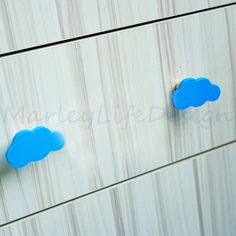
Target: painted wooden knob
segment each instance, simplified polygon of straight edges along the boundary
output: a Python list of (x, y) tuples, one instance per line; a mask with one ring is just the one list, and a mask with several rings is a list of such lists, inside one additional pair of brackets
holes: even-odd
[(17, 133), (14, 137), (10, 146), (7, 151), (6, 155), (6, 159), (9, 165), (17, 169), (25, 166), (31, 162), (39, 161), (45, 158), (50, 152), (60, 150), (64, 145), (64, 139), (62, 135), (58, 132), (49, 130), (48, 128), (42, 126), (38, 126), (32, 130), (22, 130)]
[(190, 78), (186, 78), (179, 84), (178, 84), (173, 92), (172, 97), (173, 104), (176, 109), (180, 110), (184, 110), (190, 107), (199, 107), (209, 101), (211, 102), (216, 101), (220, 97), (221, 91), (219, 86), (215, 84), (212, 83), (209, 79), (205, 78), (196, 78), (198, 79)]

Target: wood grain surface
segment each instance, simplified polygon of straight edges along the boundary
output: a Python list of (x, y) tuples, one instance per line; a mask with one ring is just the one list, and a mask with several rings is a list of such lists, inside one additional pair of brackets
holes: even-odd
[(77, 37), (127, 26), (153, 20), (204, 9), (234, 2), (233, 0), (144, 0), (69, 0), (9, 0), (0, 0), (0, 54), (31, 47)]
[[(115, 183), (223, 144), (230, 142), (236, 138), (235, 115), (236, 40), (236, 7), (229, 7), (157, 24), (148, 25), (134, 29), (33, 51), (0, 59), (0, 125), (1, 129), (0, 140), (0, 225), (16, 219)], [(32, 128), (38, 125), (44, 125), (52, 129), (62, 131), (67, 143), (62, 151), (51, 154), (44, 160), (16, 171), (6, 165), (4, 157), (7, 148), (16, 132), (25, 128)], [(171, 102), (171, 92), (177, 82), (188, 76), (194, 77), (206, 76), (222, 88), (222, 96), (218, 102), (207, 104), (200, 108), (179, 112), (173, 109)]]
[(0, 229), (0, 236), (39, 236), (43, 235), (74, 236), (150, 236), (201, 236), (205, 235), (210, 236), (235, 236), (236, 207), (236, 187), (235, 183), (236, 175), (236, 143), (223, 148), (183, 162), (153, 173), (137, 178), (132, 181), (75, 201), (71, 203), (48, 211), (36, 216)]

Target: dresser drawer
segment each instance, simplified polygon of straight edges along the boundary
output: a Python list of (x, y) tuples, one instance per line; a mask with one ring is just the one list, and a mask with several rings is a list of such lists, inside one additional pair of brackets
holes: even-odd
[[(1, 156), (3, 156), (15, 133), (22, 129), (29, 129), (42, 124), (53, 130), (58, 130), (64, 134), (66, 142), (65, 148), (59, 152), (54, 153), (44, 160), (16, 171), (5, 164), (4, 159), (1, 160), (0, 210), (0, 224), (4, 223), (99, 189), (126, 179), (185, 158), (206, 150), (235, 140), (235, 69), (236, 53), (235, 38), (236, 6), (190, 16), (158, 24), (154, 24), (116, 33), (46, 48), (12, 56), (1, 58), (0, 63), (0, 125), (2, 129), (0, 141)], [(172, 108), (171, 93), (176, 83), (188, 76), (195, 77), (206, 76), (222, 88), (222, 96), (218, 102), (206, 104), (200, 108), (191, 108), (185, 111), (178, 111)]]
[(200, 10), (225, 4), (229, 4), (235, 2), (232, 0), (177, 0), (172, 1), (162, 0), (107, 0), (49, 0), (10, 0), (1, 0), (0, 5), (0, 54), (22, 49), (74, 38), (96, 33), (115, 29), (145, 22), (164, 18), (176, 15)]
[(10, 225), (5, 228), (0, 229), (0, 234), (5, 236), (34, 235), (36, 231), (40, 235), (63, 235), (95, 236), (100, 235), (104, 236), (117, 235), (142, 236), (147, 235), (174, 236), (195, 236), (204, 235), (211, 236), (234, 235), (236, 214), (234, 210), (236, 206), (235, 196), (236, 192), (235, 180), (236, 176), (236, 161), (235, 156), (236, 148), (236, 144), (232, 144), (227, 147), (197, 157), (196, 159), (188, 160), (157, 172), (151, 173), (138, 178), (130, 182), (94, 194), (90, 196), (56, 208), (15, 224)]

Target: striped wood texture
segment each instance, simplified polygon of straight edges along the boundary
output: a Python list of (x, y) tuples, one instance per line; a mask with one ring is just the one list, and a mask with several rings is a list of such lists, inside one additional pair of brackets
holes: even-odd
[(77, 37), (127, 26), (176, 15), (204, 9), (234, 2), (233, 0), (111, 0), (35, 0), (0, 0), (0, 54), (31, 47)]
[[(61, 151), (53, 154), (43, 161), (15, 171), (7, 166), (2, 158), (0, 168), (0, 224), (19, 218), (62, 202), (170, 163), (236, 139), (235, 112), (236, 43), (236, 7), (229, 7), (170, 21), (88, 39), (7, 57), (0, 59), (0, 125), (1, 129), (0, 144), (0, 152), (2, 157), (14, 134), (24, 128), (30, 128), (40, 125), (45, 125), (52, 129), (59, 129), (66, 136), (66, 147)], [(171, 92), (175, 83), (187, 76), (206, 76), (222, 88), (222, 96), (219, 102), (208, 104), (198, 109), (190, 109), (184, 112), (176, 112), (171, 105)]]
[(235, 236), (236, 209), (236, 187), (235, 183), (236, 175), (236, 144), (232, 144), (220, 149), (210, 152), (195, 159), (188, 160), (164, 169), (135, 179), (130, 182), (105, 190), (63, 206), (47, 211), (42, 214), (36, 216), (0, 229), (0, 236), (40, 236), (44, 235), (71, 236), (162, 236), (201, 236), (205, 235), (210, 236)]

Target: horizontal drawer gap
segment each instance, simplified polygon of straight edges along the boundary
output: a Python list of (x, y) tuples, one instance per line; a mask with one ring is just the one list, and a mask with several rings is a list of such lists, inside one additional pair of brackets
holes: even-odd
[(160, 19), (148, 21), (141, 23), (131, 25), (118, 28), (91, 34), (81, 36), (73, 38), (63, 40), (50, 43), (27, 48), (19, 50), (17, 50), (1, 54), (0, 53), (0, 58), (22, 53), (48, 47), (54, 46), (71, 42), (78, 41), (84, 39), (95, 37), (102, 35), (107, 34), (118, 32), (143, 26), (160, 22), (168, 21), (174, 19), (191, 15), (214, 10), (231, 6), (236, 5), (236, 2), (232, 3), (231, 3), (213, 7), (199, 10), (181, 14)]
[(203, 155), (218, 151), (223, 148), (227, 146), (229, 146), (236, 143), (236, 140), (229, 142), (215, 147), (211, 149), (192, 155), (180, 160), (178, 160), (169, 164), (151, 170), (132, 177), (118, 182), (107, 186), (85, 194), (78, 197), (73, 198), (58, 204), (33, 213), (8, 222), (1, 225), (0, 224), (0, 228), (7, 227), (12, 224), (17, 223), (28, 220), (28, 219), (39, 215), (44, 213), (45, 212), (50, 210), (54, 210), (57, 208), (62, 207), (71, 203), (74, 201), (87, 197), (99, 192), (111, 189), (112, 188), (125, 184), (135, 179), (144, 177), (150, 174), (161, 171), (172, 166), (185, 162), (185, 161), (199, 158)]

